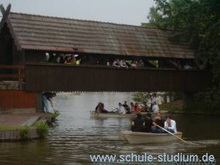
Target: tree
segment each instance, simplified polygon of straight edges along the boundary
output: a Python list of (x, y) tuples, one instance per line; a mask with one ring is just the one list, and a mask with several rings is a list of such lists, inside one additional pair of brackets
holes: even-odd
[(194, 51), (196, 61), (198, 65), (201, 69), (210, 69), (213, 73), (213, 85), (212, 89), (209, 89), (209, 98), (212, 98), (215, 103), (217, 99), (220, 100), (220, 1), (218, 0), (155, 0), (156, 4), (156, 7), (152, 7), (149, 14), (149, 26), (162, 29), (169, 30), (173, 30), (176, 32), (174, 37), (175, 39), (185, 41)]
[(215, 59), (218, 55), (219, 49), (219, 41), (220, 17), (220, 1), (216, 0), (155, 0), (157, 6), (150, 9), (149, 18), (149, 23), (154, 27), (162, 29), (178, 31), (179, 32), (179, 36), (178, 40), (183, 40), (189, 44), (189, 46), (195, 50), (195, 55), (198, 65), (202, 68), (206, 68), (214, 65)]

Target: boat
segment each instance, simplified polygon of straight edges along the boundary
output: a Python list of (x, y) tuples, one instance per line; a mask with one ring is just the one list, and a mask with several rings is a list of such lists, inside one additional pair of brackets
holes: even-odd
[[(126, 131), (122, 131), (120, 135), (120, 139), (125, 139), (131, 144), (139, 144), (156, 143), (162, 143), (166, 142), (177, 141), (178, 139), (178, 138), (168, 133), (156, 133), (138, 132)], [(174, 134), (180, 138), (182, 137), (182, 132), (178, 132)]]
[[(126, 114), (121, 114), (116, 112), (100, 113), (94, 111), (90, 111), (90, 116), (96, 118), (131, 118), (136, 117), (136, 113)], [(151, 113), (152, 117), (153, 116), (157, 113), (149, 112), (141, 112), (142, 115), (147, 115), (145, 114)], [(159, 111), (162, 113), (166, 113), (168, 111)]]
[[(136, 117), (136, 113), (126, 114), (122, 114), (114, 112), (103, 113), (99, 113), (94, 111), (90, 111), (90, 115), (91, 117), (100, 118), (131, 118)], [(146, 115), (148, 113), (146, 112), (141, 112), (142, 115)]]

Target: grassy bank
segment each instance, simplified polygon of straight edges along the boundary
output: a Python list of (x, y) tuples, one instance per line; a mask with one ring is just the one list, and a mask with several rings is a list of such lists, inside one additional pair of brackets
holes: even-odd
[(205, 103), (203, 102), (191, 103), (187, 105), (184, 105), (183, 100), (179, 100), (175, 101), (172, 102), (168, 103), (167, 103), (160, 105), (160, 109), (162, 110), (166, 110), (170, 112), (171, 113), (176, 113), (193, 114), (203, 114), (216, 115), (220, 115), (220, 107), (214, 107), (210, 104)]
[(163, 110), (169, 111), (171, 113), (184, 113), (183, 106), (184, 108), (183, 101), (181, 100), (176, 100), (178, 101), (174, 101), (169, 103), (165, 103), (161, 105), (160, 104), (160, 109)]

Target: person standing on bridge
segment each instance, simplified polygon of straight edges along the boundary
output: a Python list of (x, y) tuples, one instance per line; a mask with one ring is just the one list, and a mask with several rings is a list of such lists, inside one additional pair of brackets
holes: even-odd
[(119, 68), (120, 66), (120, 61), (121, 60), (117, 59), (113, 62), (112, 66), (115, 67)]

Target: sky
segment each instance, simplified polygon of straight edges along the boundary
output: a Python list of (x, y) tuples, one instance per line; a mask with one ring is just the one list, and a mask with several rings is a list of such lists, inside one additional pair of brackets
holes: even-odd
[(60, 17), (77, 19), (86, 20), (91, 20), (95, 21), (108, 22), (120, 24), (137, 25), (141, 25), (141, 23), (149, 22), (147, 18), (149, 11), (150, 7), (154, 6), (154, 0), (0, 0), (0, 4), (4, 5), (5, 9), (10, 2), (12, 6), (11, 12), (15, 12), (33, 14), (49, 16), (53, 16)]

